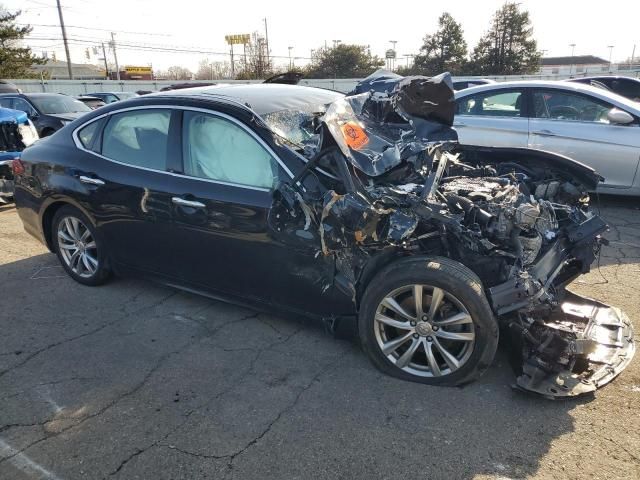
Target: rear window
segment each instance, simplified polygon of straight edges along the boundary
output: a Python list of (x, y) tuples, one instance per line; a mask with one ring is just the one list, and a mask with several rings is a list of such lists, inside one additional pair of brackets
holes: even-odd
[(99, 126), (101, 125), (102, 121), (95, 121), (79, 130), (78, 137), (81, 143), (85, 148), (90, 149), (96, 134), (99, 130)]
[(115, 114), (111, 116), (103, 132), (102, 147), (102, 155), (125, 164), (157, 170), (166, 170), (168, 136), (171, 113), (170, 109), (150, 109), (148, 110), (137, 110)]

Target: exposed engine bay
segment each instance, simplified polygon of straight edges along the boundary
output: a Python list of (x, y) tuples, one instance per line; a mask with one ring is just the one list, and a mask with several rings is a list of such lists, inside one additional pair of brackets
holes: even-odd
[(303, 148), (307, 163), (295, 181), (311, 176), (319, 179), (325, 189), (308, 182), (299, 190), (284, 185), (279, 189), (283, 209), (298, 219), (298, 228), (319, 230), (322, 255), (334, 258), (336, 273), (332, 282), (356, 302), (370, 269), (389, 258), (419, 254), (445, 256), (466, 266), (480, 278), (492, 309), (516, 359), (517, 387), (549, 397), (568, 397), (590, 392), (611, 380), (627, 366), (634, 354), (633, 331), (628, 317), (618, 309), (568, 292), (564, 287), (579, 275), (588, 272), (605, 240), (601, 236), (607, 229), (606, 223), (589, 209), (589, 191), (593, 191), (601, 177), (588, 167), (561, 156), (528, 149), (474, 147), (459, 145), (452, 126), (455, 106), (449, 74), (432, 78), (374, 75), (361, 83), (354, 93), (333, 104), (316, 120), (316, 134)]

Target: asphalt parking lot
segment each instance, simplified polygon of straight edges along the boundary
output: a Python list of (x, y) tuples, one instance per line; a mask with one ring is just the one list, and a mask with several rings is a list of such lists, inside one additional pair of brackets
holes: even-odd
[[(120, 479), (367, 478), (421, 479), (522, 478), (640, 478), (640, 359), (636, 358), (621, 377), (592, 396), (575, 401), (551, 401), (512, 391), (513, 374), (502, 352), (482, 380), (460, 389), (429, 387), (401, 381), (380, 374), (352, 341), (332, 339), (320, 326), (262, 314), (137, 280), (118, 278), (100, 289), (80, 286), (65, 276), (54, 255), (25, 233), (12, 206), (0, 206), (0, 479)], [(640, 205), (637, 199), (622, 199), (602, 198), (602, 215), (612, 225), (599, 267), (573, 284), (573, 290), (624, 308), (640, 332)]]

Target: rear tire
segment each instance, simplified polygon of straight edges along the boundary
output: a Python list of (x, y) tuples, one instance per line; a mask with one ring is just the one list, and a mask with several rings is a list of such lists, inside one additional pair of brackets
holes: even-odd
[(364, 350), (376, 367), (385, 373), (403, 379), (426, 384), (452, 386), (462, 385), (478, 378), (492, 363), (498, 344), (498, 324), (488, 303), (480, 280), (473, 272), (458, 262), (442, 257), (414, 257), (397, 261), (381, 270), (369, 284), (362, 299), (358, 322), (360, 339)]
[(110, 278), (111, 272), (108, 263), (104, 244), (96, 234), (95, 228), (86, 216), (75, 207), (68, 205), (60, 208), (55, 214), (52, 221), (51, 239), (54, 250), (63, 268), (76, 282), (89, 286), (95, 286), (103, 284)]

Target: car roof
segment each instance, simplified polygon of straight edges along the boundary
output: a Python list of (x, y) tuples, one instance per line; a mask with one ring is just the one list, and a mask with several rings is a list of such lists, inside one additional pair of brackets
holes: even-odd
[(30, 97), (37, 97), (58, 96), (62, 96), (67, 97), (68, 95), (52, 92), (25, 92), (19, 93), (15, 92), (17, 93), (1, 93), (0, 96), (21, 96), (29, 98)]
[(483, 92), (494, 90), (499, 90), (511, 88), (521, 88), (525, 87), (532, 88), (549, 88), (587, 94), (626, 109), (631, 110), (637, 115), (640, 115), (640, 107), (638, 103), (613, 92), (589, 85), (578, 82), (572, 82), (545, 80), (523, 80), (519, 81), (509, 81), (471, 87), (454, 93), (456, 99)]
[(598, 81), (607, 80), (626, 80), (640, 83), (640, 79), (631, 77), (624, 76), (604, 75), (599, 76), (592, 76), (575, 78), (567, 79), (567, 81), (572, 81), (574, 82), (594, 80)]
[(254, 112), (260, 115), (286, 110), (294, 110), (311, 111), (342, 98), (344, 94), (334, 91), (325, 89), (295, 85), (277, 84), (245, 84), (223, 85), (199, 87), (154, 93), (144, 96), (148, 97), (170, 96), (175, 98), (184, 97), (198, 97), (211, 99), (215, 98), (234, 102), (249, 106)]

